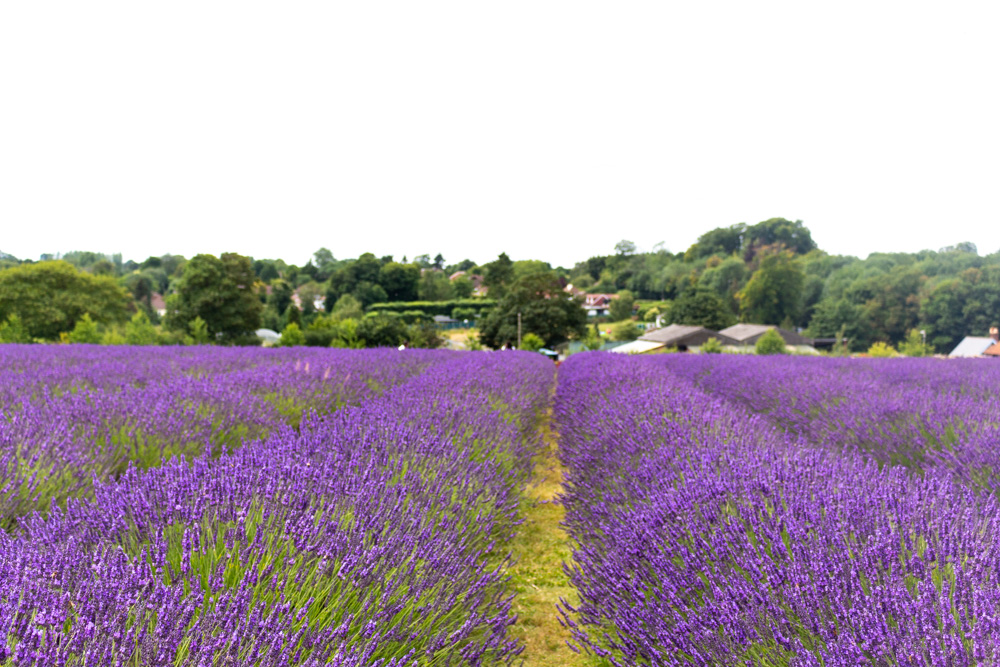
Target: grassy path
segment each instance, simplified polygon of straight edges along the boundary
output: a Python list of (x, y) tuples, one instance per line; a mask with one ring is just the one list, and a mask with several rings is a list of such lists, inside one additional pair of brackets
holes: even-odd
[(571, 634), (558, 622), (556, 606), (562, 596), (573, 604), (579, 600), (562, 568), (562, 562), (570, 560), (571, 552), (567, 535), (560, 525), (565, 513), (563, 506), (551, 502), (562, 490), (563, 469), (559, 461), (557, 439), (551, 427), (551, 409), (540, 420), (539, 429), (543, 437), (542, 452), (536, 457), (533, 478), (525, 492), (525, 521), (510, 547), (517, 562), (511, 573), (516, 595), (513, 607), (520, 620), (511, 630), (525, 643), (524, 666), (529, 667), (549, 667), (593, 664), (588, 657), (575, 653), (565, 644)]

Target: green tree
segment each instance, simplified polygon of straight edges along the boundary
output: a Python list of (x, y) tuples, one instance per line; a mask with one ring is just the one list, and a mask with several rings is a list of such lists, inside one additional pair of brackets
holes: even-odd
[(470, 279), (464, 276), (460, 276), (451, 281), (453, 293), (456, 299), (466, 299), (471, 297), (474, 289), (474, 284)]
[(360, 319), (364, 313), (363, 307), (360, 301), (350, 294), (346, 294), (338, 299), (333, 308), (331, 314), (335, 317), (341, 319)]
[(298, 323), (291, 322), (283, 329), (279, 345), (285, 347), (300, 346), (305, 345), (306, 339)]
[(271, 307), (278, 313), (285, 313), (292, 301), (294, 290), (293, 286), (285, 280), (279, 279), (271, 281), (270, 288), (270, 292), (267, 297), (266, 301), (267, 305)]
[(101, 341), (101, 335), (98, 331), (98, 327), (97, 323), (93, 321), (88, 313), (84, 313), (77, 321), (73, 329), (68, 336), (69, 342), (75, 344), (99, 344)]
[(764, 355), (787, 354), (786, 343), (777, 330), (772, 328), (763, 334), (757, 341), (755, 345), (755, 352), (759, 355)]
[(435, 349), (440, 347), (444, 344), (444, 340), (440, 335), (439, 331), (432, 321), (418, 321), (408, 327), (407, 338), (407, 342), (408, 346), (413, 347), (431, 349)]
[(60, 333), (71, 331), (80, 317), (87, 312), (95, 322), (107, 324), (125, 321), (131, 299), (129, 295), (111, 276), (95, 276), (80, 271), (64, 261), (48, 261), (31, 264), (24, 264), (0, 272), (0, 321), (5, 321), (13, 314), (18, 315), (29, 338), (58, 339)]
[(622, 239), (615, 246), (615, 254), (621, 256), (629, 256), (635, 254), (637, 248), (635, 243), (631, 241)]
[(420, 300), (427, 301), (443, 301), (451, 299), (454, 294), (452, 286), (448, 278), (443, 272), (431, 270), (425, 270), (421, 276), (418, 285), (418, 295)]
[(616, 341), (631, 341), (636, 340), (641, 333), (635, 323), (630, 320), (626, 320), (615, 324), (611, 327), (612, 331), (611, 338)]
[(118, 326), (108, 327), (101, 339), (101, 345), (125, 345), (126, 341), (124, 336)]
[(364, 342), (359, 338), (358, 331), (358, 321), (354, 319), (345, 319), (340, 321), (336, 324), (334, 336), (330, 346), (339, 348), (356, 349), (364, 347)]
[(487, 264), (484, 266), (483, 285), (487, 288), (489, 297), (499, 301), (503, 296), (508, 286), (514, 282), (514, 274), (513, 263), (505, 253), (501, 253), (496, 260)]
[(740, 258), (736, 256), (731, 256), (709, 266), (701, 274), (698, 281), (698, 287), (710, 290), (720, 297), (725, 303), (728, 309), (734, 312), (738, 309), (738, 302), (736, 296), (746, 283), (748, 273), (746, 263)]
[(412, 301), (418, 298), (417, 286), (420, 279), (420, 268), (413, 264), (406, 264), (395, 262), (390, 262), (385, 264), (380, 268), (378, 282), (385, 291), (389, 301)]
[(904, 355), (910, 357), (921, 357), (932, 356), (934, 352), (933, 348), (929, 345), (925, 344), (921, 332), (916, 329), (912, 329), (908, 334), (906, 340), (901, 343), (899, 347), (899, 352)]
[(387, 301), (388, 297), (384, 289), (378, 284), (368, 281), (359, 281), (351, 293), (365, 308), (375, 303), (382, 303)]
[(529, 332), (522, 337), (521, 345), (521, 349), (527, 351), (538, 351), (544, 347), (544, 340), (538, 335)]
[(302, 318), (302, 314), (299, 308), (294, 303), (290, 303), (287, 308), (284, 314), (284, 319), (286, 326), (293, 323), (298, 325), (301, 332)]
[(586, 314), (579, 299), (570, 297), (563, 291), (559, 279), (551, 271), (522, 277), (507, 287), (495, 307), (480, 321), (480, 341), (489, 347), (498, 348), (505, 344), (511, 345), (517, 342), (517, 314), (521, 313), (523, 331), (533, 332), (544, 340), (548, 347), (552, 347), (566, 340), (572, 335), (583, 336)]
[(726, 257), (742, 251), (743, 239), (747, 226), (744, 222), (728, 227), (716, 228), (700, 236), (695, 244), (691, 246), (685, 254), (685, 258), (689, 261), (706, 258), (715, 255)]
[(188, 331), (192, 320), (199, 316), (206, 324), (211, 337), (230, 344), (249, 340), (260, 324), (263, 307), (254, 290), (255, 278), (249, 258), (232, 253), (225, 253), (218, 258), (207, 254), (197, 255), (188, 262), (177, 285), (176, 292), (168, 299), (166, 324), (171, 330)]
[(897, 351), (889, 344), (883, 341), (878, 341), (868, 348), (867, 353), (869, 357), (880, 358), (888, 358), (897, 357), (898, 355)]
[(31, 338), (20, 318), (16, 313), (12, 313), (7, 317), (6, 321), (0, 322), (0, 343), (31, 343)]
[(156, 328), (151, 323), (145, 312), (141, 310), (134, 314), (130, 320), (125, 326), (125, 340), (128, 345), (155, 345), (158, 339)]
[(318, 270), (322, 274), (328, 275), (332, 272), (336, 265), (336, 261), (332, 252), (328, 248), (322, 247), (313, 254), (313, 264)]
[(589, 350), (593, 351), (600, 350), (603, 344), (601, 337), (596, 327), (592, 328), (589, 328), (583, 341), (584, 347)]
[(720, 330), (733, 324), (736, 320), (735, 316), (730, 312), (721, 298), (713, 292), (703, 289), (690, 289), (679, 297), (669, 306), (669, 323), (701, 326), (714, 330)]
[(407, 325), (398, 315), (387, 313), (380, 313), (364, 317), (358, 324), (356, 333), (359, 340), (367, 347), (396, 347), (406, 342), (408, 338), (409, 332)]
[(189, 333), (191, 337), (191, 342), (196, 345), (204, 345), (210, 343), (210, 334), (206, 322), (200, 317), (195, 317), (189, 324)]
[(610, 316), (613, 321), (618, 321), (631, 319), (635, 301), (633, 293), (628, 290), (621, 290), (618, 294), (617, 298), (612, 300), (610, 304), (609, 311)]
[(801, 220), (793, 222), (783, 218), (773, 218), (747, 227), (744, 233), (743, 242), (744, 252), (751, 256), (761, 248), (772, 246), (781, 246), (798, 255), (803, 255), (813, 250), (817, 247), (811, 236), (810, 230), (806, 228)]
[(746, 321), (764, 324), (777, 324), (788, 318), (795, 320), (798, 314), (802, 289), (804, 281), (804, 274), (800, 265), (790, 251), (781, 251), (763, 256), (758, 267), (739, 296), (741, 310)]
[(723, 352), (723, 346), (721, 342), (718, 338), (709, 338), (700, 347), (700, 352), (707, 354), (717, 354)]

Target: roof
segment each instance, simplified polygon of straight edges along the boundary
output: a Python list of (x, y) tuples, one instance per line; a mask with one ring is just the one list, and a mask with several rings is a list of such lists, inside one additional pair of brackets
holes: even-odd
[(986, 349), (983, 354), (987, 356), (1000, 356), (1000, 342), (998, 342)]
[(719, 333), (729, 337), (743, 344), (754, 344), (758, 338), (771, 329), (775, 329), (782, 337), (786, 344), (791, 345), (810, 345), (811, 341), (797, 333), (772, 325), (768, 325), (745, 323), (740, 323), (721, 330)]
[(980, 337), (966, 336), (949, 355), (949, 357), (978, 357), (984, 355), (985, 351), (994, 346), (996, 341), (989, 337)]
[(640, 354), (664, 347), (663, 343), (642, 340), (642, 338), (616, 347), (608, 351), (615, 353), (628, 354)]
[(257, 337), (270, 342), (275, 342), (281, 339), (281, 335), (280, 334), (270, 329), (262, 329), (255, 330)]
[(439, 315), (434, 315), (432, 320), (436, 323), (453, 323), (459, 321), (447, 316)]
[(738, 344), (738, 341), (702, 326), (692, 325), (672, 324), (666, 327), (652, 331), (641, 336), (639, 340), (658, 343), (664, 345), (685, 345), (698, 346), (710, 338), (718, 338), (723, 344), (730, 345)]
[(150, 303), (151, 307), (154, 311), (158, 311), (165, 310), (166, 308), (165, 300), (162, 294), (158, 293), (152, 293)]

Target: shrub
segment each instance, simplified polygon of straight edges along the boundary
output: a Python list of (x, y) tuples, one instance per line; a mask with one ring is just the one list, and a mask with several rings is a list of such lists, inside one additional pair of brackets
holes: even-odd
[(869, 357), (880, 358), (889, 358), (898, 356), (898, 352), (889, 344), (881, 341), (877, 341), (868, 349), (867, 353)]
[(189, 330), (191, 338), (193, 344), (198, 345), (204, 345), (210, 343), (210, 336), (206, 322), (199, 316), (193, 319), (189, 324)]
[(631, 341), (635, 340), (639, 337), (640, 332), (634, 321), (626, 320), (612, 325), (612, 339), (616, 341)]
[(533, 333), (529, 333), (523, 336), (520, 349), (528, 351), (537, 351), (545, 346), (544, 340), (539, 336)]
[(101, 341), (101, 336), (98, 330), (97, 323), (93, 321), (88, 312), (84, 313), (76, 322), (73, 329), (68, 335), (68, 342), (75, 344), (99, 344)]
[(914, 329), (909, 332), (906, 340), (899, 345), (899, 352), (905, 356), (914, 357), (919, 357), (932, 356), (934, 352), (933, 348), (923, 342), (923, 338), (919, 330)]
[(763, 355), (786, 354), (787, 352), (785, 341), (777, 330), (772, 328), (759, 338), (755, 346), (755, 352), (759, 355)]
[(125, 342), (130, 345), (153, 345), (157, 344), (158, 340), (156, 328), (150, 321), (145, 312), (140, 310), (134, 314), (130, 320), (125, 326)]
[(584, 346), (589, 350), (594, 351), (599, 350), (603, 343), (603, 342), (596, 326), (588, 329), (587, 334), (583, 341)]
[(705, 343), (700, 346), (700, 352), (708, 354), (717, 354), (723, 352), (723, 346), (720, 340), (716, 338), (710, 338)]
[(305, 337), (301, 329), (297, 323), (291, 322), (283, 330), (281, 339), (279, 344), (283, 347), (300, 346), (305, 345), (306, 341)]
[(456, 320), (461, 321), (467, 320), (474, 321), (477, 316), (477, 312), (474, 308), (464, 307), (457, 307), (452, 310), (451, 317)]
[(0, 343), (27, 343), (31, 342), (30, 336), (24, 326), (20, 317), (16, 314), (10, 314), (6, 321), (0, 324)]

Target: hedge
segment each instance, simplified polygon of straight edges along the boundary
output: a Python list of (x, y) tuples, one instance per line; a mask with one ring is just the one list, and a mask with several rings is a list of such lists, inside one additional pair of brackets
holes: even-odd
[(492, 299), (480, 298), (476, 299), (461, 299), (433, 302), (425, 301), (375, 303), (368, 307), (367, 312), (381, 312), (402, 314), (407, 311), (421, 311), (429, 316), (441, 315), (450, 317), (455, 308), (470, 308), (480, 313), (496, 306), (496, 300)]

